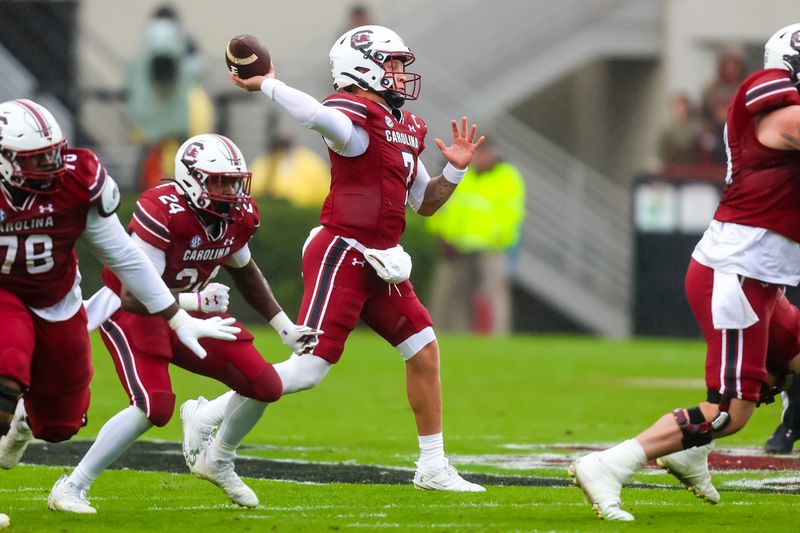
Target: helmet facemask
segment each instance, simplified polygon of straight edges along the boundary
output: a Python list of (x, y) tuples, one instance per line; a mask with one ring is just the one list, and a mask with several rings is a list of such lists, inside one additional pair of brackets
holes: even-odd
[[(385, 56), (380, 68), (386, 73), (379, 83), (386, 88), (383, 93), (379, 93), (386, 101), (391, 108), (400, 108), (408, 100), (417, 100), (421, 86), (421, 76), (417, 73), (405, 71), (407, 66), (414, 62), (415, 58), (412, 53), (402, 54), (380, 51), (375, 51), (372, 55), (374, 62)], [(401, 66), (399, 71), (392, 66), (397, 65), (398, 61)]]
[(203, 191), (198, 198), (197, 207), (206, 212), (228, 221), (237, 221), (243, 216), (243, 205), (250, 197), (251, 172), (208, 173), (202, 170), (194, 169), (192, 174), (201, 183)]
[(5, 180), (9, 185), (24, 191), (39, 194), (52, 194), (60, 188), (61, 180), (66, 169), (62, 154), (62, 150), (66, 147), (66, 141), (63, 140), (50, 146), (34, 150), (22, 151), (15, 151), (8, 149), (0, 149), (0, 156), (10, 162), (13, 169), (12, 173)]

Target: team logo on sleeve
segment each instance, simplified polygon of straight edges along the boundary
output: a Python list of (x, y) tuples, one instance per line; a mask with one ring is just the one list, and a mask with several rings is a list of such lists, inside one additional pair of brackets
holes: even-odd
[(194, 249), (195, 248), (199, 247), (202, 243), (202, 239), (200, 235), (196, 235), (191, 239), (190, 243), (190, 247)]

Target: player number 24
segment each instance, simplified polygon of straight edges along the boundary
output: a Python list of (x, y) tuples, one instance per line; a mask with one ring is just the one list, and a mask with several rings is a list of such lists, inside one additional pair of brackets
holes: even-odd
[(0, 248), (5, 248), (5, 256), (0, 270), (0, 274), (10, 274), (11, 270), (16, 258), (19, 247), (19, 240), (24, 239), (25, 266), (28, 274), (40, 274), (48, 271), (52, 269), (54, 265), (54, 260), (52, 256), (52, 239), (49, 235), (43, 234), (33, 234), (26, 237), (13, 235), (0, 236)]

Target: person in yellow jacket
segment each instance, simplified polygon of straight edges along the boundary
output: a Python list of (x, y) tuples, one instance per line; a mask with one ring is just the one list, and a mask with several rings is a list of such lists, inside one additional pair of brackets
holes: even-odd
[(525, 187), (522, 175), (512, 164), (501, 160), (495, 145), (487, 140), (476, 151), (470, 168), (448, 202), (433, 216), (428, 219), (428, 230), (439, 239), (442, 252), (435, 276), (430, 310), (434, 323), (441, 329), (453, 331), (471, 331), (499, 335), (509, 334), (511, 327), (511, 291), (508, 276), (508, 252), (518, 244), (521, 227), (525, 212)]
[(292, 137), (282, 134), (275, 141), (271, 151), (259, 157), (249, 166), (252, 173), (251, 186), (251, 196), (260, 199), (266, 195), (286, 200), (295, 207), (321, 207), (330, 189), (330, 165), (312, 150), (304, 146), (295, 143)]

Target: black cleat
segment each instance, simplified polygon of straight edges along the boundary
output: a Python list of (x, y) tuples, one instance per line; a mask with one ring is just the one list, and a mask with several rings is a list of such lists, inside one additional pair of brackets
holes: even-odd
[(767, 454), (790, 454), (793, 449), (793, 445), (800, 435), (791, 429), (787, 429), (782, 422), (777, 428), (773, 434), (766, 443), (764, 448)]

